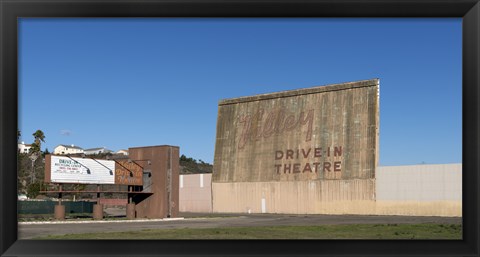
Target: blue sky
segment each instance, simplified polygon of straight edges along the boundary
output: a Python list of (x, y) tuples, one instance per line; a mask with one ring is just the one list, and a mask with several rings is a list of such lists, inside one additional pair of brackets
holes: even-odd
[(221, 99), (375, 78), (380, 78), (380, 165), (403, 165), (425, 163), (458, 163), (462, 161), (462, 98), (461, 19), (196, 19), (163, 18), (153, 19), (95, 19), (25, 18), (19, 20), (19, 128), (22, 133), (21, 141), (33, 142), (33, 134), (38, 128), (44, 131), (47, 139), (42, 148), (52, 150), (59, 144), (74, 144), (84, 148), (105, 147), (113, 150), (126, 149), (130, 147), (168, 144), (180, 146), (181, 154), (213, 164), (218, 103)]

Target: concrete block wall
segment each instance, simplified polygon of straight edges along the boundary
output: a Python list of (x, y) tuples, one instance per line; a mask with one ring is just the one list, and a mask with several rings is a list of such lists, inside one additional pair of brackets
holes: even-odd
[(193, 174), (189, 175), (180, 175), (179, 181), (179, 212), (200, 212), (205, 213), (212, 212), (212, 205), (211, 182), (212, 174)]
[(408, 215), (431, 216), (462, 216), (462, 164), (437, 164), (435, 165), (419, 165), (397, 166), (389, 166), (377, 167), (376, 180), (376, 209), (375, 213), (381, 215)]
[(420, 165), (398, 166), (382, 166), (377, 168), (376, 181), (376, 192), (378, 201), (462, 201), (462, 164), (438, 164), (436, 165)]

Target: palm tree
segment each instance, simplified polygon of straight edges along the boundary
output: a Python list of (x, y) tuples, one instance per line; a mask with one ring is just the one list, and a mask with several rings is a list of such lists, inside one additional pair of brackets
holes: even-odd
[(37, 130), (36, 132), (31, 135), (33, 135), (35, 139), (35, 143), (38, 147), (39, 151), (41, 147), (41, 142), (46, 142), (44, 141), (45, 137), (44, 132), (41, 130)]
[(42, 130), (37, 130), (36, 132), (32, 134), (35, 138), (34, 143), (32, 143), (30, 151), (31, 153), (29, 157), (31, 159), (32, 163), (31, 182), (32, 184), (35, 183), (35, 170), (34, 165), (35, 167), (35, 162), (41, 153), (41, 142), (45, 142), (45, 136)]

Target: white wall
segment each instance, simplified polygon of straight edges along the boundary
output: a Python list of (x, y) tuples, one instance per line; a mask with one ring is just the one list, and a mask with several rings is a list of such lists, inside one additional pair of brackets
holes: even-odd
[(212, 174), (192, 174), (190, 175), (180, 175), (179, 182), (179, 212), (212, 212), (212, 195), (211, 180)]
[(375, 214), (382, 215), (403, 215), (426, 216), (462, 216), (462, 164), (439, 164), (437, 165), (386, 166), (377, 168), (376, 181), (376, 199)]
[(97, 148), (93, 150), (89, 150), (89, 149), (83, 151), (84, 154), (88, 155), (92, 155), (96, 154), (105, 153), (107, 149), (105, 148)]
[(19, 152), (24, 153), (28, 153), (31, 148), (31, 145), (27, 145), (22, 142), (21, 144), (18, 144), (18, 148)]
[(54, 150), (54, 154), (76, 154), (83, 153), (84, 151), (83, 149), (73, 148), (71, 148), (67, 146), (59, 145)]
[(422, 165), (400, 166), (382, 166), (377, 168), (376, 179), (376, 201), (386, 200), (384, 201), (462, 201), (462, 164), (439, 164), (437, 165)]

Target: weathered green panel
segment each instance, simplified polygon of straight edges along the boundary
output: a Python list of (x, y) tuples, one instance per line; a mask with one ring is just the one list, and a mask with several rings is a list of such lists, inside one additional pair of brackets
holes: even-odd
[[(53, 214), (55, 205), (59, 205), (57, 201), (18, 201), (18, 214)], [(93, 213), (93, 208), (94, 202), (79, 201), (77, 202), (63, 201), (62, 203), (65, 207), (65, 211), (68, 215), (68, 213)]]
[(219, 103), (213, 177), (212, 182), (247, 182), (334, 179), (374, 179), (378, 156), (379, 83), (378, 79), (369, 80), (303, 89), (224, 100)]

